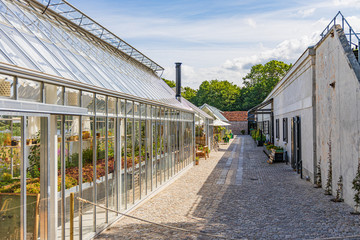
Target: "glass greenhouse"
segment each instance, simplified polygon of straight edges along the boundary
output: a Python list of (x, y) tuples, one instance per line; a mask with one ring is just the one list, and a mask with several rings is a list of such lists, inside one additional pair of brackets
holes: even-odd
[[(0, 217), (0, 239), (68, 239), (70, 232), (69, 222), (70, 216), (69, 198), (70, 193), (95, 203), (101, 204), (118, 211), (126, 212), (177, 174), (194, 163), (195, 124), (202, 126), (207, 139), (205, 144), (210, 144), (211, 117), (185, 100), (177, 101), (174, 92), (160, 78), (163, 68), (124, 41), (65, 1), (7, 0), (0, 0)], [(120, 216), (112, 212), (75, 201), (75, 239), (90, 239)]]

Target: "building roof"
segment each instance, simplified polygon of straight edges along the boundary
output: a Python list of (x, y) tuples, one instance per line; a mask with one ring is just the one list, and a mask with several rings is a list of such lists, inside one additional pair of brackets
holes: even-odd
[(228, 121), (221, 113), (222, 111), (213, 106), (209, 105), (205, 103), (206, 104), (204, 104), (199, 108), (216, 119), (226, 122), (228, 122)]
[(52, 77), (60, 78), (78, 85), (91, 88), (95, 87), (101, 91), (110, 91), (114, 94), (133, 96), (141, 101), (151, 100), (160, 104), (169, 105), (179, 108), (188, 109), (185, 105), (176, 100), (174, 91), (158, 76), (156, 72), (163, 69), (153, 61), (68, 3), (64, 0), (47, 1), (43, 0), (34, 0), (30, 1), (24, 0), (12, 1), (0, 0), (0, 33), (2, 37), (0, 43), (0, 62)]
[(236, 121), (236, 122), (241, 121), (247, 121), (247, 111), (225, 111), (221, 113), (223, 114), (222, 115), (231, 122)]
[(185, 105), (190, 108), (199, 115), (205, 118), (213, 120), (212, 119), (214, 118), (208, 114), (201, 109), (196, 106), (186, 99), (182, 97), (181, 98), (181, 102)]

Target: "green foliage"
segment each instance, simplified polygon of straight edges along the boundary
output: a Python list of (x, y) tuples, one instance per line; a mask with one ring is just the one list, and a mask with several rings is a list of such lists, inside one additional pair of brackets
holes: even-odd
[(28, 175), (32, 178), (39, 178), (40, 176), (40, 131), (36, 133), (36, 142), (37, 144), (32, 145), (30, 148), (29, 157), (28, 155), (29, 165), (30, 165), (27, 169)]
[[(242, 88), (226, 80), (221, 81), (217, 80), (205, 81), (199, 86), (199, 90), (195, 90), (189, 87), (184, 87), (182, 90), (182, 96), (197, 106), (200, 106), (206, 103), (223, 111), (234, 111), (247, 110), (261, 103), (285, 74), (291, 68), (292, 64), (287, 64), (281, 61), (273, 60), (263, 64), (259, 64), (252, 66), (251, 70), (243, 79), (243, 86)], [(174, 81), (163, 79), (170, 87), (175, 87), (176, 85)]]
[(275, 60), (272, 60), (263, 65), (259, 64), (253, 66), (248, 74), (243, 78), (243, 82), (244, 86), (241, 90), (241, 96), (238, 100), (238, 104), (242, 104), (241, 105), (242, 110), (248, 110), (253, 107), (261, 103), (271, 91), (275, 86), (285, 75), (287, 71), (291, 68), (292, 64), (289, 65), (283, 62)]
[(352, 188), (355, 192), (354, 198), (353, 198), (355, 203), (356, 209), (357, 211), (357, 209), (360, 205), (360, 162), (358, 168), (358, 169), (355, 177), (352, 182)]
[(93, 160), (93, 152), (92, 148), (86, 148), (88, 149), (84, 149), (82, 155), (84, 164), (92, 164)]
[(196, 100), (197, 90), (195, 90), (189, 87), (184, 87), (182, 90), (182, 97), (183, 97), (189, 101), (193, 103)]
[(176, 87), (176, 83), (174, 81), (168, 80), (164, 78), (161, 79), (168, 85), (168, 86), (172, 88), (175, 87)]
[(200, 86), (196, 96), (193, 101), (194, 105), (200, 106), (206, 103), (210, 105), (220, 109), (223, 111), (229, 111), (236, 110), (236, 106), (234, 105), (240, 93), (240, 88), (236, 85), (225, 80), (224, 81), (214, 80), (209, 81), (204, 81)]
[(2, 181), (4, 181), (8, 182), (12, 180), (12, 177), (10, 173), (4, 173), (2, 176)]

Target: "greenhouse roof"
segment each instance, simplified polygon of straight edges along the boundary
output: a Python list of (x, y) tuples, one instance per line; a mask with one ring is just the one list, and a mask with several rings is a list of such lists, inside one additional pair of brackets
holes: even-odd
[(221, 111), (222, 113), (222, 111), (213, 106), (209, 105), (205, 103), (206, 104), (204, 104), (199, 108), (202, 109), (204, 111), (209, 111), (209, 114), (213, 115), (215, 118), (220, 120), (224, 122), (230, 122), (222, 115)]
[(175, 94), (171, 89), (155, 72), (163, 71), (163, 68), (102, 26), (64, 0), (47, 1), (25, 0), (12, 1), (8, 0), (0, 0), (0, 33), (2, 37), (0, 41), (0, 62), (30, 70), (77, 83), (121, 94), (122, 93), (145, 99), (153, 100), (157, 102), (189, 110), (188, 107), (176, 100)]
[(186, 99), (182, 97), (181, 98), (181, 102), (183, 103), (194, 111), (199, 115), (205, 118), (211, 119), (215, 119), (214, 118), (205, 112), (201, 109), (190, 102)]

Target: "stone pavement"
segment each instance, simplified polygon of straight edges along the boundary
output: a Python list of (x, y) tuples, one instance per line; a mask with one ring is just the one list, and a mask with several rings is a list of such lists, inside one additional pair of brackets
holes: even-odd
[[(228, 145), (220, 145), (220, 151), (210, 153), (210, 159), (200, 161), (200, 165), (192, 168), (169, 186), (129, 214), (152, 221), (169, 225), (223, 236), (229, 239), (322, 239), (340, 237), (335, 239), (360, 239), (360, 216), (349, 215), (351, 208), (343, 203), (336, 203), (329, 201), (332, 197), (323, 195), (323, 189), (314, 189), (310, 183), (300, 179), (299, 175), (294, 172), (289, 165), (282, 163), (270, 165), (266, 163), (266, 157), (261, 148), (255, 146), (254, 141), (248, 136), (238, 136)], [(176, 231), (148, 224), (127, 218), (123, 218), (109, 229), (103, 232), (97, 239), (210, 239), (209, 237)], [(358, 235), (355, 237), (345, 237)]]

